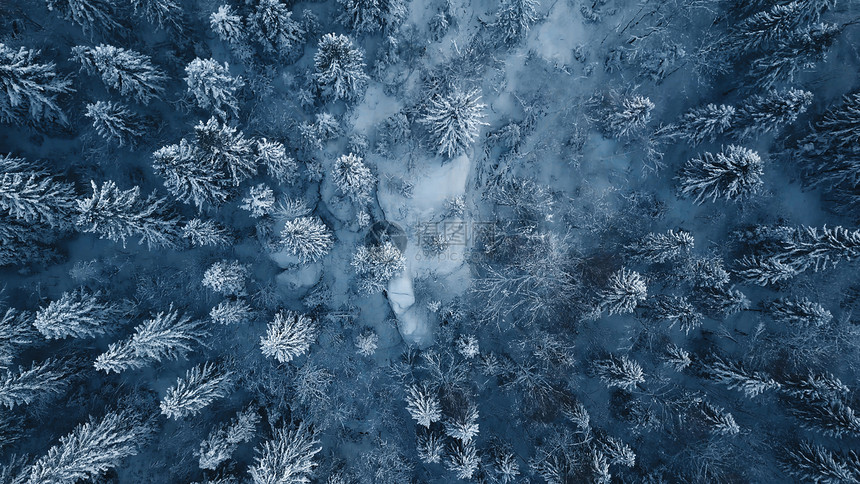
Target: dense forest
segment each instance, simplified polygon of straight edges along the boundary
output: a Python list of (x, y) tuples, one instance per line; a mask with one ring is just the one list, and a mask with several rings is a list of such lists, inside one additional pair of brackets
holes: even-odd
[(149, 484), (674, 483), (860, 483), (860, 40), (860, 2), (843, 0), (0, 0), (0, 484), (145, 483)]

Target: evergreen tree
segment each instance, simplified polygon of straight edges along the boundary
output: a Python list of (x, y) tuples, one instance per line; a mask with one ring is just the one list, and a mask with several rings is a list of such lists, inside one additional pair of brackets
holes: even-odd
[(55, 11), (64, 19), (80, 26), (85, 34), (90, 35), (99, 30), (107, 32), (120, 32), (125, 29), (115, 19), (117, 15), (110, 0), (44, 0), (49, 11)]
[(722, 105), (709, 104), (690, 110), (683, 115), (680, 122), (661, 128), (658, 133), (674, 138), (679, 137), (686, 140), (694, 146), (706, 141), (713, 141), (717, 136), (730, 130), (736, 119), (736, 110), (734, 106), (721, 104)]
[(58, 360), (50, 359), (41, 362), (33, 362), (29, 368), (20, 368), (16, 371), (7, 370), (0, 380), (0, 404), (10, 409), (20, 405), (27, 405), (52, 395), (57, 395), (65, 391), (69, 382), (70, 372), (66, 364)]
[(98, 134), (107, 141), (116, 143), (121, 147), (125, 145), (135, 145), (144, 136), (146, 127), (142, 119), (124, 106), (110, 101), (100, 101), (86, 105), (86, 110), (84, 115), (92, 120), (92, 124)]
[(642, 241), (629, 247), (634, 256), (651, 263), (663, 263), (679, 259), (689, 254), (694, 246), (694, 237), (690, 233), (683, 230), (668, 230), (665, 234), (661, 233), (650, 233), (645, 236)]
[(195, 367), (187, 371), (184, 379), (178, 377), (176, 385), (168, 389), (164, 399), (160, 402), (161, 413), (172, 419), (178, 419), (197, 414), (204, 408), (209, 405), (215, 400), (226, 396), (232, 384), (232, 372), (224, 370), (212, 363), (206, 363)]
[(644, 301), (647, 297), (647, 289), (645, 280), (639, 273), (622, 268), (610, 276), (606, 286), (599, 294), (599, 306), (601, 310), (608, 310), (609, 315), (632, 313), (638, 304)]
[(832, 314), (825, 308), (821, 305), (813, 302), (806, 298), (780, 298), (773, 301), (768, 307), (769, 313), (774, 320), (781, 324), (789, 324), (804, 327), (822, 327), (828, 324), (832, 319)]
[(292, 14), (280, 0), (260, 0), (254, 12), (249, 18), (249, 26), (263, 46), (266, 51), (280, 54), (285, 57), (289, 57), (298, 46), (304, 42), (305, 32), (298, 22), (292, 19)]
[(266, 167), (267, 173), (278, 182), (282, 184), (291, 182), (295, 178), (298, 168), (296, 160), (288, 155), (286, 151), (286, 147), (280, 142), (267, 140), (266, 138), (262, 138), (257, 141), (256, 150), (256, 163)]
[(226, 295), (245, 295), (245, 289), (246, 281), (250, 274), (249, 268), (241, 264), (237, 261), (219, 261), (211, 265), (204, 273), (202, 285), (218, 293)]
[(60, 95), (72, 92), (71, 81), (57, 74), (54, 62), (39, 63), (35, 60), (41, 53), (37, 50), (32, 50), (21, 47), (16, 50), (0, 42), (0, 121), (5, 123), (22, 124), (29, 121), (35, 124), (56, 120), (65, 122), (65, 117), (56, 99)]
[(117, 90), (124, 96), (131, 96), (143, 104), (147, 104), (154, 98), (159, 98), (164, 91), (164, 84), (167, 79), (166, 75), (159, 69), (153, 65), (149, 56), (134, 51), (105, 44), (101, 44), (95, 47), (76, 46), (72, 48), (72, 59), (82, 64), (82, 68), (90, 74), (99, 74), (106, 85)]
[(212, 116), (206, 123), (200, 122), (195, 127), (195, 145), (199, 150), (200, 161), (218, 171), (229, 175), (234, 187), (257, 173), (253, 141), (245, 138), (244, 133), (229, 125), (220, 123)]
[(617, 465), (623, 465), (627, 467), (631, 467), (635, 466), (636, 455), (630, 447), (622, 442), (621, 440), (611, 436), (603, 435), (598, 440), (598, 446), (600, 450), (607, 458), (610, 464)]
[(718, 435), (725, 435), (729, 436), (738, 434), (740, 430), (731, 413), (727, 412), (723, 409), (704, 400), (698, 403), (698, 409), (704, 422), (709, 426), (711, 432)]
[(6, 155), (0, 157), (0, 212), (32, 226), (42, 224), (52, 227), (63, 227), (68, 225), (70, 216), (75, 206), (74, 191), (71, 184), (60, 182), (36, 165), (29, 163), (23, 159)]
[(690, 367), (692, 360), (689, 352), (682, 348), (672, 343), (670, 343), (667, 347), (664, 354), (662, 356), (664, 363), (671, 367), (676, 371), (680, 372)]
[(218, 35), (220, 39), (234, 45), (239, 45), (245, 42), (247, 34), (244, 27), (242, 17), (236, 14), (230, 5), (225, 4), (220, 6), (218, 10), (210, 15), (210, 28)]
[(105, 181), (100, 188), (95, 182), (91, 181), (93, 192), (91, 197), (78, 201), (78, 215), (75, 223), (82, 232), (98, 234), (100, 238), (105, 238), (125, 245), (128, 238), (135, 236), (141, 236), (140, 243), (146, 242), (149, 249), (168, 247), (176, 247), (178, 235), (177, 219), (169, 213), (164, 199), (158, 198), (153, 194), (145, 199), (141, 199), (139, 186), (122, 192), (113, 181)]
[(126, 457), (136, 455), (152, 429), (137, 416), (127, 411), (108, 412), (103, 418), (97, 420), (91, 417), (88, 422), (77, 426), (71, 433), (61, 438), (59, 443), (49, 449), (47, 454), (36, 461), (29, 469), (29, 479), (26, 484), (69, 484), (85, 479), (96, 479), (106, 471), (115, 467)]
[(496, 20), (493, 25), (499, 32), (504, 42), (509, 43), (514, 43), (521, 39), (528, 31), (531, 25), (537, 21), (537, 12), (538, 2), (534, 0), (502, 0), (496, 15)]
[(156, 173), (165, 178), (164, 184), (168, 191), (180, 201), (186, 203), (192, 203), (200, 210), (209, 206), (218, 207), (231, 197), (233, 184), (227, 175), (200, 161), (200, 151), (194, 143), (183, 139), (177, 144), (165, 146), (153, 153), (153, 167)]
[(181, 21), (184, 13), (182, 8), (176, 0), (131, 0), (131, 3), (134, 8), (135, 14), (141, 14), (147, 21), (164, 29), (169, 29), (179, 32), (183, 31)]
[(408, 387), (406, 396), (407, 410), (415, 421), (420, 425), (429, 428), (432, 423), (440, 421), (442, 417), (440, 401), (438, 399), (427, 386), (412, 385)]
[(777, 3), (770, 8), (757, 13), (744, 19), (734, 28), (729, 40), (729, 48), (737, 55), (776, 47), (781, 42), (785, 42), (802, 26), (806, 23), (804, 19), (804, 6), (801, 2), (793, 1), (786, 3)]
[(354, 98), (360, 93), (367, 83), (368, 77), (365, 73), (364, 53), (360, 48), (355, 46), (349, 38), (343, 35), (330, 33), (325, 35), (320, 39), (317, 52), (314, 56), (314, 78), (324, 96), (335, 100), (342, 99), (349, 100)]
[(800, 71), (813, 67), (817, 63), (825, 59), (827, 51), (842, 31), (842, 27), (830, 24), (821, 23), (799, 28), (786, 38), (778, 41), (776, 47), (752, 61), (749, 76), (751, 80), (751, 84), (757, 88), (769, 89), (781, 82), (792, 82)]
[(651, 112), (655, 106), (653, 102), (649, 98), (639, 95), (635, 95), (623, 99), (615, 110), (607, 114), (604, 120), (605, 128), (610, 135), (616, 137), (623, 137), (635, 135), (641, 131), (651, 119)]
[(197, 455), (199, 455), (199, 468), (209, 470), (216, 470), (221, 463), (231, 458), (240, 443), (252, 440), (256, 433), (256, 428), (260, 421), (259, 413), (249, 408), (239, 412), (235, 418), (227, 425), (222, 424), (209, 434), (207, 438), (201, 442)]
[(511, 484), (517, 482), (521, 474), (516, 456), (509, 445), (502, 446), (498, 445), (491, 448), (491, 467), (495, 480), (501, 484)]
[(648, 319), (659, 321), (664, 321), (669, 323), (669, 328), (677, 324), (679, 328), (687, 334), (691, 331), (697, 328), (702, 324), (704, 317), (685, 297), (679, 296), (673, 296), (659, 295), (652, 299), (652, 300), (647, 312)]
[(64, 293), (59, 300), (53, 301), (46, 306), (38, 310), (33, 323), (37, 330), (48, 339), (62, 339), (70, 336), (76, 338), (91, 338), (108, 333), (116, 323), (116, 319), (126, 312), (120, 303), (102, 302), (103, 296), (102, 292), (91, 293), (80, 289), (76, 291)]
[(221, 302), (210, 310), (209, 316), (212, 321), (217, 324), (226, 325), (242, 324), (251, 321), (253, 314), (252, 308), (241, 298), (236, 300), (226, 300)]
[(376, 183), (376, 178), (365, 164), (360, 156), (351, 153), (349, 154), (340, 156), (335, 162), (332, 174), (333, 182), (338, 188), (340, 192), (356, 203), (368, 203)]
[(275, 199), (273, 190), (264, 184), (257, 184), (249, 189), (249, 193), (242, 201), (241, 208), (251, 212), (251, 216), (255, 218), (264, 217), (272, 213), (275, 208)]
[(827, 110), (814, 124), (811, 133), (799, 142), (797, 156), (808, 165), (805, 169), (814, 182), (825, 185), (835, 185), (844, 184), (850, 187), (860, 186), (860, 162), (858, 156), (860, 141), (860, 93), (854, 93), (844, 97), (842, 103)]
[(454, 472), (458, 479), (462, 479), (467, 480), (471, 479), (477, 470), (481, 462), (476, 449), (474, 443), (455, 440), (449, 445), (448, 452), (448, 458), (445, 463), (446, 468)]
[(479, 135), (481, 126), (486, 125), (482, 120), (485, 116), (483, 112), (486, 106), (480, 102), (480, 97), (476, 90), (466, 92), (456, 89), (446, 95), (435, 94), (426, 106), (420, 122), (426, 125), (429, 132), (431, 142), (436, 148), (436, 152), (449, 158), (462, 154), (470, 148)]
[(337, 20), (357, 33), (375, 33), (381, 31), (389, 31), (394, 29), (406, 18), (407, 12), (406, 3), (402, 0), (337, 0), (342, 11)]
[(359, 287), (362, 292), (369, 294), (381, 292), (385, 287), (388, 281), (405, 270), (405, 258), (398, 248), (390, 241), (386, 241), (379, 245), (365, 246), (360, 246), (354, 255), (351, 263), (359, 277)]
[(706, 152), (699, 156), (688, 161), (678, 174), (681, 195), (687, 197), (694, 197), (695, 203), (700, 204), (710, 198), (713, 203), (719, 198), (732, 201), (747, 197), (759, 191), (762, 185), (763, 161), (757, 153), (751, 150), (734, 145), (730, 145), (725, 150), (715, 154)]
[(99, 356), (95, 362), (95, 368), (109, 373), (113, 371), (119, 373), (127, 369), (138, 369), (150, 364), (168, 359), (175, 360), (186, 354), (196, 345), (203, 345), (203, 338), (208, 335), (202, 320), (193, 320), (171, 307), (167, 312), (160, 312), (134, 329), (134, 332), (130, 338), (110, 344), (107, 351)]
[(825, 484), (830, 483), (852, 483), (858, 481), (857, 473), (852, 471), (848, 459), (856, 461), (857, 457), (853, 450), (850, 459), (819, 445), (804, 440), (797, 447), (786, 449), (782, 459), (785, 471), (790, 475), (804, 482), (812, 482)]
[(842, 227), (829, 228), (825, 226), (820, 229), (816, 227), (801, 226), (776, 242), (777, 246), (772, 254), (775, 259), (794, 268), (798, 273), (810, 269), (817, 271), (828, 268), (842, 260), (852, 261), (860, 256), (860, 230), (851, 231)]
[(418, 435), (417, 450), (418, 456), (421, 461), (428, 464), (433, 463), (440, 463), (445, 452), (444, 437), (441, 433), (428, 430), (423, 427), (419, 427)]
[(334, 242), (331, 231), (319, 217), (298, 217), (298, 218), (286, 221), (280, 235), (280, 245), (299, 258), (302, 263), (318, 261), (330, 251)]
[(703, 287), (698, 290), (695, 296), (695, 302), (706, 314), (715, 318), (730, 316), (744, 310), (748, 309), (750, 305), (749, 299), (741, 292), (731, 287), (729, 288), (721, 287)]
[(236, 91), (244, 86), (244, 81), (239, 77), (232, 77), (229, 72), (229, 65), (225, 62), (223, 66), (212, 59), (201, 59), (197, 57), (186, 66), (185, 71), (186, 75), (185, 80), (189, 91), (195, 98), (199, 107), (205, 109), (211, 109), (222, 118), (226, 118), (229, 112), (236, 116), (239, 110)]
[(781, 383), (783, 391), (790, 396), (802, 401), (823, 401), (836, 400), (847, 397), (850, 391), (848, 387), (840, 380), (831, 374), (820, 374), (810, 371), (804, 375), (796, 375), (785, 378)]
[(316, 337), (316, 324), (307, 316), (290, 311), (281, 311), (275, 315), (273, 322), (268, 324), (267, 334), (261, 338), (261, 348), (264, 356), (271, 357), (282, 363), (287, 363), (307, 352)]
[(800, 271), (792, 265), (784, 262), (775, 257), (758, 257), (754, 255), (752, 256), (745, 256), (736, 262), (738, 267), (734, 272), (743, 279), (764, 286), (778, 283), (782, 281), (788, 280), (797, 275)]
[(592, 370), (596, 376), (600, 378), (607, 387), (616, 387), (628, 390), (645, 381), (643, 368), (635, 361), (631, 360), (625, 355), (618, 357), (610, 354), (607, 358), (597, 360), (592, 363)]
[(196, 218), (190, 220), (184, 224), (181, 230), (181, 236), (190, 242), (193, 246), (200, 247), (222, 247), (230, 245), (232, 238), (227, 230), (212, 220), (204, 220)]
[(853, 437), (860, 436), (860, 419), (849, 405), (838, 398), (832, 398), (827, 400), (806, 400), (796, 401), (790, 409), (790, 413), (801, 420), (803, 426), (812, 430), (820, 432), (826, 436), (840, 438), (846, 435)]
[(33, 316), (29, 313), (19, 311), (8, 307), (5, 311), (0, 311), (0, 368), (7, 370), (21, 350), (35, 341), (37, 336), (35, 332), (31, 320)]
[(319, 465), (314, 460), (314, 456), (321, 451), (318, 441), (302, 421), (294, 430), (278, 429), (274, 430), (274, 438), (257, 448), (256, 463), (249, 469), (254, 484), (310, 483), (310, 473)]
[(784, 127), (794, 122), (800, 114), (804, 113), (811, 104), (813, 99), (813, 93), (797, 89), (789, 89), (787, 90), (770, 90), (765, 96), (755, 95), (746, 100), (737, 113), (736, 120), (732, 127), (732, 134), (739, 139), (746, 139), (768, 133), (777, 133)]
[(725, 385), (730, 389), (737, 389), (742, 391), (748, 397), (754, 397), (766, 391), (771, 390), (778, 389), (781, 385), (764, 373), (750, 370), (745, 367), (740, 363), (736, 362), (727, 362), (716, 356), (713, 361), (705, 365), (704, 370), (704, 374), (714, 382)]

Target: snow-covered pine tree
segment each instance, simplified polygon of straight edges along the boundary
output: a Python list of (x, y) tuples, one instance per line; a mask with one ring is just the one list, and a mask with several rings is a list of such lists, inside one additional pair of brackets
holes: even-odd
[(696, 305), (709, 316), (717, 318), (730, 316), (744, 310), (748, 309), (750, 305), (749, 299), (740, 291), (731, 287), (727, 288), (722, 286), (717, 287), (699, 287), (694, 296)]
[(49, 11), (56, 11), (59, 16), (80, 26), (85, 34), (90, 35), (99, 30), (107, 32), (120, 32), (124, 30), (123, 26), (115, 20), (118, 16), (109, 0), (44, 0)]
[(649, 233), (641, 241), (630, 246), (629, 248), (634, 256), (650, 263), (663, 263), (680, 259), (688, 255), (694, 246), (694, 238), (691, 233), (683, 230), (670, 230), (665, 233)]
[(154, 193), (145, 199), (140, 198), (140, 187), (135, 187), (128, 190), (120, 190), (113, 181), (105, 181), (100, 188), (94, 181), (90, 181), (94, 193), (88, 198), (77, 201), (78, 215), (75, 222), (81, 232), (98, 234), (100, 238), (120, 242), (125, 246), (127, 239), (139, 235), (141, 244), (145, 242), (150, 250), (157, 248), (174, 247), (178, 246), (178, 219), (170, 213), (165, 199), (156, 197)]
[(201, 442), (199, 450), (196, 454), (199, 456), (199, 468), (207, 470), (216, 470), (221, 463), (231, 458), (240, 443), (252, 440), (256, 433), (256, 428), (261, 419), (258, 413), (251, 407), (238, 412), (236, 417), (232, 419), (229, 425), (222, 424), (209, 434), (207, 438)]
[(597, 377), (608, 387), (616, 387), (628, 390), (635, 387), (645, 381), (643, 368), (635, 361), (630, 359), (625, 355), (618, 356), (610, 355), (607, 358), (596, 360), (591, 365), (592, 370)]
[(850, 406), (839, 398), (832, 398), (827, 400), (803, 400), (795, 401), (790, 409), (790, 413), (799, 419), (804, 427), (830, 437), (841, 438), (846, 435), (854, 437), (860, 436), (860, 418)]
[(406, 408), (413, 419), (417, 421), (419, 425), (429, 428), (432, 423), (440, 421), (442, 417), (441, 406), (438, 397), (425, 385), (412, 384), (407, 389)]
[(424, 427), (418, 427), (417, 452), (420, 460), (425, 463), (429, 464), (434, 463), (440, 463), (445, 452), (444, 437), (441, 433), (425, 429)]
[(838, 400), (849, 396), (850, 390), (840, 379), (829, 373), (814, 373), (811, 371), (803, 375), (794, 375), (784, 378), (781, 382), (781, 390), (786, 394), (799, 400), (818, 401)]
[(146, 126), (142, 118), (121, 104), (110, 101), (98, 101), (86, 105), (84, 115), (92, 120), (92, 125), (100, 136), (110, 142), (115, 142), (121, 147), (125, 145), (133, 146), (144, 136)]
[(355, 203), (362, 204), (369, 202), (371, 195), (376, 183), (376, 179), (361, 157), (351, 153), (349, 154), (340, 156), (335, 162), (332, 172), (332, 178), (334, 183), (342, 194), (346, 196)]
[(359, 277), (359, 289), (366, 294), (371, 294), (380, 292), (384, 289), (388, 281), (405, 270), (405, 258), (398, 248), (390, 241), (386, 241), (379, 245), (365, 246), (360, 246), (354, 255), (351, 263)]
[(804, 297), (800, 298), (780, 298), (773, 301), (767, 308), (769, 314), (775, 321), (781, 324), (785, 324), (796, 325), (802, 327), (822, 327), (828, 324), (832, 319), (832, 314), (821, 304), (815, 303)]
[(219, 7), (217, 11), (212, 13), (209, 18), (211, 29), (218, 35), (220, 39), (234, 45), (238, 45), (243, 44), (247, 36), (242, 17), (236, 14), (230, 5), (224, 4)]
[(0, 42), (0, 121), (13, 124), (23, 124), (30, 122), (37, 125), (49, 121), (58, 120), (65, 123), (65, 117), (57, 101), (57, 96), (72, 92), (71, 81), (57, 74), (54, 62), (42, 63), (36, 61), (41, 51), (22, 48), (15, 49)]
[(729, 273), (725, 270), (723, 261), (720, 257), (712, 256), (707, 257), (693, 257), (688, 259), (679, 278), (690, 283), (695, 287), (719, 287), (729, 283), (730, 277)]
[(679, 137), (686, 140), (692, 145), (697, 145), (706, 141), (713, 141), (717, 136), (731, 130), (736, 118), (736, 110), (734, 106), (722, 104), (708, 104), (702, 107), (695, 108), (682, 115), (680, 122), (661, 128), (657, 133), (672, 138)]
[(778, 83), (794, 81), (795, 77), (803, 70), (813, 67), (819, 62), (824, 60), (829, 49), (841, 33), (844, 27), (831, 24), (820, 23), (799, 28), (786, 38), (778, 41), (776, 46), (752, 61), (749, 76), (752, 86), (759, 89), (771, 89)]
[(720, 384), (725, 385), (730, 389), (736, 389), (740, 390), (748, 397), (752, 398), (766, 391), (773, 390), (780, 388), (780, 384), (763, 372), (749, 370), (742, 363), (731, 361), (727, 362), (718, 357), (714, 357), (712, 361), (705, 363), (703, 370), (704, 375), (713, 381)]
[(225, 295), (245, 295), (245, 290), (246, 282), (250, 274), (249, 268), (237, 261), (228, 261), (224, 260), (212, 264), (204, 273), (202, 283), (203, 286), (208, 288), (215, 292)]
[(132, 336), (124, 340), (110, 344), (106, 352), (98, 356), (95, 362), (95, 368), (109, 373), (113, 371), (119, 373), (127, 369), (138, 369), (152, 363), (170, 359), (177, 359), (190, 351), (195, 345), (204, 345), (203, 340), (208, 334), (203, 320), (193, 320), (188, 316), (182, 314), (171, 306), (166, 312), (159, 312), (155, 316), (136, 327)]
[(337, 0), (342, 11), (337, 20), (357, 33), (374, 33), (382, 31), (392, 31), (406, 18), (407, 12), (406, 2), (402, 0)]
[(597, 444), (600, 450), (607, 458), (612, 465), (622, 465), (628, 467), (635, 467), (636, 454), (629, 446), (619, 439), (608, 435), (602, 435), (597, 440)]
[(188, 240), (192, 246), (201, 247), (224, 247), (230, 245), (232, 238), (228, 231), (213, 220), (194, 218), (185, 223), (181, 230), (181, 234), (182, 238)]
[(185, 378), (178, 378), (176, 384), (167, 390), (166, 395), (160, 403), (161, 413), (172, 419), (178, 419), (195, 415), (214, 401), (227, 395), (232, 385), (232, 372), (213, 363), (208, 362), (196, 366), (186, 372)]
[(153, 153), (153, 168), (156, 173), (165, 178), (164, 184), (168, 191), (180, 201), (186, 203), (192, 203), (200, 210), (210, 206), (217, 207), (229, 199), (232, 194), (233, 185), (227, 174), (219, 172), (216, 168), (202, 162), (200, 158), (200, 150), (193, 144), (182, 138), (179, 144), (165, 146)]
[(496, 21), (492, 24), (497, 30), (504, 42), (509, 43), (514, 43), (520, 40), (528, 31), (532, 24), (538, 20), (537, 13), (538, 2), (534, 0), (502, 0), (496, 13)]
[(763, 162), (760, 156), (754, 151), (735, 145), (730, 145), (717, 154), (707, 152), (688, 161), (680, 171), (678, 177), (680, 184), (679, 192), (682, 196), (694, 198), (695, 203), (700, 204), (709, 198), (714, 203), (719, 197), (729, 201), (738, 200), (749, 196), (759, 191), (762, 185)]
[(330, 251), (334, 243), (332, 232), (318, 216), (305, 216), (286, 221), (281, 232), (278, 246), (282, 247), (299, 258), (302, 263), (318, 261)]
[(61, 438), (59, 443), (48, 450), (47, 454), (36, 461), (29, 469), (29, 479), (26, 484), (69, 484), (85, 479), (96, 479), (106, 471), (117, 466), (124, 458), (135, 455), (153, 429), (142, 421), (140, 417), (128, 411), (116, 411), (108, 413), (100, 419), (91, 418), (88, 422), (78, 426), (69, 434)]
[(854, 93), (844, 97), (842, 103), (828, 109), (813, 125), (811, 133), (798, 143), (797, 156), (808, 164), (806, 171), (815, 183), (827, 185), (845, 184), (851, 187), (857, 187), (860, 183), (860, 162), (857, 155), (860, 144), (860, 93)]
[(849, 230), (839, 226), (834, 228), (801, 226), (795, 230), (788, 236), (777, 241), (778, 247), (772, 256), (782, 263), (790, 265), (799, 272), (811, 269), (816, 271), (825, 269), (843, 260), (851, 261), (860, 257), (860, 230)]
[(467, 151), (478, 137), (481, 127), (487, 124), (481, 120), (485, 117), (484, 110), (486, 106), (480, 102), (480, 97), (477, 90), (465, 92), (459, 89), (455, 89), (447, 94), (434, 94), (424, 108), (420, 122), (427, 126), (431, 142), (435, 147), (437, 154), (452, 158)]
[(671, 367), (676, 371), (680, 372), (690, 367), (692, 363), (692, 359), (689, 352), (671, 342), (667, 347), (662, 357), (663, 362), (667, 365)]
[(194, 127), (195, 145), (201, 156), (200, 161), (220, 172), (228, 174), (235, 187), (257, 173), (257, 168), (254, 142), (244, 136), (243, 132), (225, 123), (220, 123), (215, 117), (211, 117), (206, 123), (200, 122)]
[(273, 178), (280, 184), (289, 183), (295, 178), (298, 169), (298, 165), (295, 159), (289, 156), (283, 143), (276, 141), (270, 141), (265, 138), (257, 139), (256, 148), (256, 162), (258, 165), (265, 166), (268, 175)]
[(645, 280), (638, 272), (632, 271), (622, 268), (610, 276), (605, 288), (599, 292), (599, 308), (602, 310), (607, 310), (610, 316), (616, 314), (625, 314), (634, 312), (636, 307), (647, 298), (647, 288)]
[(727, 412), (722, 408), (716, 405), (710, 403), (705, 400), (701, 400), (697, 405), (701, 418), (708, 426), (711, 433), (718, 435), (724, 435), (729, 436), (738, 434), (740, 430), (731, 413)]
[(249, 28), (255, 35), (267, 52), (277, 53), (284, 57), (291, 57), (304, 41), (305, 32), (301, 25), (292, 18), (292, 12), (288, 10), (287, 6), (279, 0), (259, 0), (254, 12), (249, 16)]
[(635, 95), (622, 99), (619, 105), (616, 109), (608, 113), (604, 120), (605, 128), (610, 135), (616, 137), (625, 137), (634, 135), (640, 132), (647, 124), (651, 118), (651, 112), (655, 106), (653, 102), (647, 97), (639, 95)]
[(264, 356), (273, 358), (282, 363), (287, 363), (307, 352), (317, 335), (316, 325), (310, 317), (290, 311), (281, 311), (275, 314), (273, 321), (269, 323), (266, 336), (261, 337), (261, 349)]
[(677, 324), (679, 328), (687, 334), (691, 331), (697, 328), (702, 324), (704, 317), (684, 296), (678, 296), (658, 295), (649, 302), (649, 307), (647, 313), (647, 317), (652, 320), (668, 322), (670, 328)]
[(266, 185), (261, 183), (254, 186), (250, 187), (248, 194), (242, 201), (240, 208), (249, 211), (252, 217), (257, 218), (264, 217), (272, 213), (275, 208), (275, 198), (274, 193), (271, 188)]
[(764, 96), (754, 95), (746, 100), (738, 110), (737, 115), (731, 129), (732, 135), (738, 139), (743, 140), (768, 133), (777, 133), (784, 127), (794, 122), (799, 115), (803, 114), (812, 103), (813, 96), (812, 92), (796, 89), (788, 89), (786, 90), (771, 90)]
[(226, 118), (229, 112), (234, 116), (238, 115), (239, 107), (236, 95), (238, 90), (244, 86), (244, 82), (241, 77), (234, 77), (230, 75), (228, 63), (220, 64), (213, 59), (202, 59), (198, 57), (191, 61), (185, 68), (186, 77), (184, 79), (187, 85), (188, 92), (193, 95), (199, 107), (203, 109), (211, 109), (222, 118)]
[(164, 87), (167, 77), (162, 71), (153, 65), (150, 57), (135, 51), (104, 44), (94, 47), (78, 46), (72, 47), (72, 59), (81, 63), (83, 69), (90, 74), (99, 74), (106, 85), (117, 90), (124, 96), (131, 96), (143, 104), (147, 104), (154, 98), (160, 98), (164, 91)]
[(763, 257), (752, 255), (746, 255), (741, 259), (736, 262), (737, 267), (733, 272), (738, 275), (741, 279), (752, 282), (762, 286), (773, 284), (788, 280), (802, 272), (795, 267), (782, 261), (776, 257)]
[(790, 475), (804, 482), (827, 483), (846, 483), (857, 482), (857, 455), (852, 451), (849, 457), (808, 441), (803, 441), (795, 447), (786, 449), (782, 458), (783, 469)]
[(481, 462), (474, 443), (455, 440), (448, 445), (447, 459), (445, 463), (446, 468), (454, 472), (458, 479), (470, 480), (478, 469)]
[(276, 429), (272, 440), (267, 441), (257, 448), (257, 456), (254, 463), (249, 470), (254, 484), (309, 483), (311, 474), (318, 464), (314, 460), (314, 456), (321, 451), (320, 442), (307, 427), (303, 421), (294, 430)]
[(76, 338), (91, 338), (108, 333), (126, 311), (122, 304), (117, 302), (105, 302), (102, 292), (93, 293), (81, 289), (64, 293), (60, 298), (39, 309), (36, 313), (33, 324), (42, 335), (49, 339), (62, 339), (70, 336)]
[(67, 388), (71, 374), (67, 364), (62, 361), (54, 359), (48, 359), (41, 362), (33, 362), (29, 368), (19, 367), (16, 371), (6, 370), (0, 380), (0, 404), (10, 409), (20, 405), (27, 405), (51, 395), (57, 395), (63, 392)]
[(373, 356), (378, 348), (379, 341), (379, 337), (377, 333), (371, 329), (367, 329), (355, 337), (354, 343), (357, 354), (368, 357)]
[(131, 3), (134, 8), (135, 14), (141, 14), (149, 22), (163, 29), (181, 32), (183, 29), (181, 21), (183, 17), (184, 12), (177, 0), (131, 0)]
[(728, 48), (734, 55), (739, 56), (752, 52), (776, 47), (778, 43), (788, 40), (797, 30), (805, 24), (803, 13), (804, 7), (801, 2), (792, 1), (787, 3), (776, 3), (768, 9), (759, 12), (744, 19), (735, 26), (730, 36), (727, 40)]
[(36, 341), (37, 334), (33, 328), (31, 313), (19, 311), (11, 308), (0, 311), (0, 369), (8, 369), (14, 360), (22, 350), (25, 347)]
[(40, 167), (21, 158), (6, 155), (0, 157), (0, 212), (31, 226), (42, 224), (52, 227), (63, 227), (69, 224), (71, 214), (75, 207), (74, 190), (71, 184), (61, 182), (49, 174)]
[(216, 324), (227, 325), (242, 324), (250, 321), (253, 317), (254, 313), (250, 305), (245, 301), (240, 298), (235, 300), (224, 300), (210, 310), (209, 315), (210, 319)]
[(512, 484), (519, 481), (521, 473), (517, 457), (509, 445), (494, 445), (490, 450), (490, 468), (496, 482), (503, 484)]
[(368, 77), (364, 71), (365, 67), (363, 51), (344, 35), (331, 33), (325, 35), (320, 39), (317, 51), (314, 56), (314, 78), (320, 90), (324, 96), (335, 100), (341, 99), (350, 100), (358, 96), (366, 85)]

